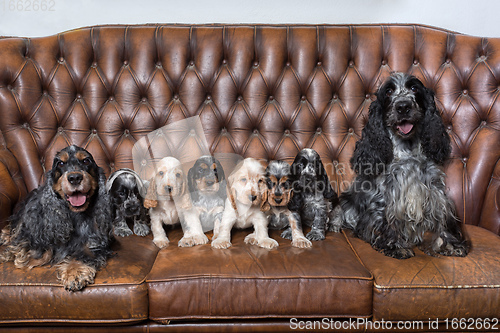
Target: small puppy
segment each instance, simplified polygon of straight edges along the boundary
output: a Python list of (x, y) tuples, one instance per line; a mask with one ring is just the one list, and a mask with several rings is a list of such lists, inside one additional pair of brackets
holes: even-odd
[(146, 210), (143, 205), (144, 188), (143, 181), (136, 172), (130, 169), (124, 168), (111, 174), (106, 184), (106, 190), (110, 196), (112, 208), (114, 233), (116, 236), (125, 237), (133, 234), (127, 223), (129, 221), (134, 223), (134, 234), (141, 236), (149, 235), (150, 229), (148, 225), (149, 219)]
[(324, 240), (328, 219), (328, 215), (332, 206), (337, 204), (338, 198), (331, 185), (322, 162), (318, 153), (314, 149), (307, 148), (300, 151), (297, 155), (291, 167), (292, 174), (293, 196), (288, 206), (297, 220), (306, 225), (311, 227), (311, 231), (305, 237), (310, 240)]
[(240, 228), (247, 228), (253, 225), (255, 231), (245, 237), (245, 243), (256, 245), (264, 248), (271, 249), (278, 247), (277, 241), (269, 237), (268, 232), (268, 221), (264, 213), (261, 209), (266, 201), (267, 191), (265, 186), (264, 173), (265, 170), (262, 164), (256, 160), (251, 158), (246, 158), (237, 165), (235, 169), (228, 178), (228, 197), (227, 197), (220, 227), (216, 224), (214, 228), (214, 234), (211, 245), (214, 248), (223, 249), (231, 247), (231, 230), (233, 226)]
[(190, 196), (187, 190), (187, 182), (179, 160), (172, 157), (164, 157), (158, 164), (155, 176), (151, 179), (144, 202), (144, 207), (149, 209), (149, 213), (151, 220), (151, 227), (153, 235), (153, 241), (160, 249), (168, 246), (169, 242), (162, 224), (173, 225), (180, 223), (183, 229), (184, 235), (178, 243), (179, 247), (188, 247), (196, 245), (206, 244), (208, 239), (203, 232), (196, 210), (193, 208)]
[(288, 205), (292, 196), (292, 190), (290, 165), (283, 161), (270, 161), (265, 172), (266, 183), (268, 191), (267, 196), (267, 201), (264, 206), (269, 222), (269, 229), (287, 229), (280, 235), (284, 238), (292, 240), (292, 246), (302, 248), (312, 247), (312, 243), (304, 236), (301, 225), (288, 208)]
[(203, 232), (213, 230), (215, 221), (220, 224), (224, 208), (224, 202), (226, 198), (226, 186), (225, 175), (222, 166), (218, 160), (211, 156), (201, 156), (195, 163), (188, 173), (188, 186), (194, 209), (196, 209), (202, 226)]

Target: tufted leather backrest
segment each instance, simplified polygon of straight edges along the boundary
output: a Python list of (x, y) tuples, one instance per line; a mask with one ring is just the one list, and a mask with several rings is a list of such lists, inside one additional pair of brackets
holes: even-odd
[(97, 26), (62, 33), (56, 36), (40, 38), (5, 38), (0, 40), (0, 127), (6, 146), (18, 160), (28, 191), (37, 186), (48, 169), (56, 152), (71, 143), (86, 147), (108, 174), (121, 167), (132, 167), (132, 145), (148, 133), (172, 122), (196, 115), (200, 116), (210, 149), (214, 153), (232, 153), (259, 158), (292, 160), (300, 149), (310, 146), (320, 153), (336, 191), (343, 190), (354, 177), (348, 162), (366, 120), (372, 95), (383, 80), (393, 71), (404, 71), (415, 75), (436, 92), (436, 101), (452, 139), (452, 159), (446, 166), (449, 192), (456, 203), (460, 216), (466, 223), (480, 225), (495, 232), (500, 233), (500, 40), (471, 37), (430, 27), (414, 25), (328, 26), (288, 26), (151, 25), (147, 26)]

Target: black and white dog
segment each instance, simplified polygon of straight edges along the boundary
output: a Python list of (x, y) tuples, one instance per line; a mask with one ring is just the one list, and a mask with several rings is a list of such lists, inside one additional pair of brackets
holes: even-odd
[[(150, 231), (149, 225), (149, 217), (146, 209), (143, 205), (146, 189), (141, 178), (134, 170), (123, 168), (111, 174), (107, 182), (106, 187), (111, 199), (114, 233), (117, 236), (124, 237), (129, 236), (133, 233), (140, 236), (144, 236), (148, 235)], [(128, 222), (133, 222), (133, 231), (128, 227)]]
[[(441, 167), (449, 156), (451, 151), (450, 140), (439, 112), (435, 105), (433, 92), (425, 87), (416, 77), (401, 73), (393, 73), (378, 90), (376, 94), (377, 99), (370, 106), (368, 121), (362, 132), (362, 137), (357, 143), (351, 162), (352, 167), (357, 176), (349, 189), (340, 196), (340, 206), (335, 210), (331, 219), (331, 229), (338, 230), (341, 226), (353, 230), (356, 236), (370, 243), (374, 248), (388, 256), (403, 259), (414, 256), (413, 246), (419, 246), (428, 254), (440, 254), (450, 256), (466, 256), (470, 247), (464, 236), (461, 224), (456, 215), (453, 202), (446, 194), (445, 175)], [(424, 244), (424, 235), (428, 231), (434, 235), (428, 246)]]
[(202, 227), (204, 233), (213, 229), (216, 221), (220, 223), (224, 209), (224, 203), (226, 199), (226, 181), (224, 171), (222, 166), (218, 160), (212, 156), (207, 155), (199, 158), (190, 169), (187, 176), (188, 186), (193, 206), (197, 210)]
[[(293, 195), (288, 206), (294, 217), (301, 223), (311, 227), (311, 231), (305, 237), (311, 241), (324, 240), (329, 216), (328, 215), (333, 205), (336, 205), (338, 198), (336, 193), (332, 187), (323, 164), (318, 153), (314, 150), (309, 148), (305, 148), (298, 153), (291, 166), (291, 178)], [(292, 239), (291, 234), (288, 238), (286, 234), (283, 237)], [(292, 229), (289, 229), (290, 234)]]

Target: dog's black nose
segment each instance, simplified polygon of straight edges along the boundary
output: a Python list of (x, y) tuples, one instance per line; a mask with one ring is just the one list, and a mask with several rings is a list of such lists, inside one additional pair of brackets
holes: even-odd
[(215, 182), (213, 181), (206, 181), (206, 186), (209, 187), (213, 186)]
[(409, 101), (398, 101), (400, 102), (396, 102), (395, 107), (396, 111), (400, 114), (407, 114), (411, 111), (412, 105), (413, 104)]
[(80, 173), (70, 173), (71, 174), (68, 174), (67, 179), (71, 185), (76, 185), (80, 184), (83, 179), (83, 175)]
[(250, 195), (249, 197), (252, 202), (256, 200), (257, 198), (257, 196), (255, 195)]
[(173, 189), (172, 186), (165, 186), (164, 188), (167, 193), (171, 193)]
[(273, 200), (277, 203), (275, 204), (279, 204), (283, 201), (282, 198), (275, 198), (275, 200)]

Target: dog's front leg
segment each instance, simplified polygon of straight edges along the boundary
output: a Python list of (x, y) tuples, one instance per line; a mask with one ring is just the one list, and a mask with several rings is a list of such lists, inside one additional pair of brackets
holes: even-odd
[(208, 239), (204, 233), (197, 213), (196, 209), (192, 208), (182, 212), (180, 215), (180, 220), (184, 235), (179, 241), (178, 244), (179, 247), (190, 247), (196, 245), (202, 245), (208, 243)]
[(253, 221), (255, 232), (246, 236), (244, 241), (248, 244), (257, 245), (263, 248), (269, 249), (273, 249), (279, 246), (277, 241), (269, 237), (268, 230), (268, 221), (266, 217), (262, 212), (259, 212), (253, 216)]
[(231, 235), (231, 231), (236, 221), (237, 217), (236, 212), (227, 199), (224, 212), (218, 230), (218, 232), (214, 230), (214, 237), (212, 240), (211, 247), (219, 249), (224, 249), (228, 248), (232, 245), (230, 241)]
[[(165, 231), (163, 227), (163, 222), (161, 217), (160, 214), (156, 213), (152, 213), (150, 214), (151, 218), (151, 228), (153, 235), (153, 241), (156, 246), (160, 248), (160, 249), (168, 246), (169, 244), (169, 240), (166, 235)], [(151, 208), (152, 211), (155, 208)]]
[(287, 215), (290, 227), (291, 232), (292, 246), (300, 248), (307, 248), (312, 247), (312, 242), (305, 237), (302, 230), (301, 221), (296, 218), (297, 216), (300, 220), (300, 216), (291, 212), (288, 212)]

